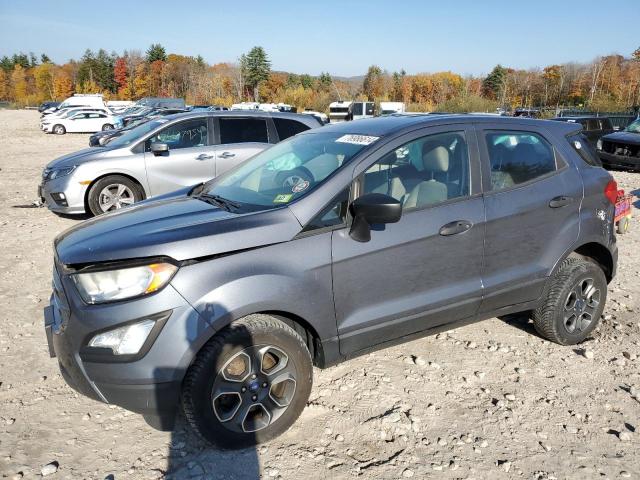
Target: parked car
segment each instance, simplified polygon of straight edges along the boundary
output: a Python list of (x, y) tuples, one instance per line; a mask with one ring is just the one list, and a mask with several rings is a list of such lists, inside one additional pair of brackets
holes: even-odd
[(108, 116), (112, 116), (112, 112), (108, 108), (88, 107), (71, 107), (62, 109), (50, 115), (41, 118), (40, 125), (41, 131), (50, 132), (53, 125), (57, 123), (59, 119), (66, 119), (71, 117), (78, 113), (84, 113), (91, 112), (102, 113)]
[(137, 120), (130, 122), (128, 126), (118, 129), (106, 130), (100, 131), (95, 133), (89, 137), (89, 146), (94, 147), (103, 146), (113, 139), (117, 138), (130, 131), (136, 127), (151, 120), (151, 118), (144, 117)]
[(608, 117), (586, 116), (581, 116), (579, 117), (561, 117), (553, 118), (554, 121), (563, 121), (582, 125), (584, 134), (594, 148), (595, 148), (601, 137), (614, 132), (614, 129), (610, 119)]
[(494, 316), (529, 311), (540, 335), (564, 346), (578, 343), (589, 337), (599, 323), (607, 296), (607, 285), (616, 273), (617, 249), (613, 223), (617, 184), (583, 147), (588, 141), (575, 124), (497, 117), (425, 115), (380, 117), (309, 130), (274, 146), (212, 180), (70, 228), (55, 240), (52, 302), (44, 311), (47, 340), (68, 384), (84, 395), (141, 413), (152, 426), (170, 429), (180, 407), (190, 425), (209, 441), (225, 448), (244, 447), (270, 439), (287, 430), (305, 407), (312, 387), (313, 365), (323, 368), (371, 351)]
[(329, 122), (329, 118), (328, 117), (325, 113), (312, 110), (313, 109), (305, 109), (304, 111), (299, 113), (306, 115), (311, 115), (317, 118), (323, 125), (328, 123)]
[(60, 104), (60, 102), (52, 101), (46, 101), (48, 102), (43, 102), (38, 108), (38, 112), (42, 113), (43, 112), (48, 109), (58, 107)]
[(106, 147), (85, 149), (59, 158), (48, 164), (43, 172), (39, 195), (52, 211), (65, 214), (91, 213), (96, 215), (123, 207), (138, 201), (211, 179), (283, 139), (320, 125), (313, 117), (294, 114), (255, 112), (195, 112), (157, 118), (138, 126), (110, 142)]
[(142, 106), (146, 106), (156, 108), (167, 108), (182, 109), (186, 109), (186, 104), (184, 98), (157, 97), (144, 97), (136, 102), (136, 105)]
[(603, 136), (599, 141), (597, 146), (600, 159), (605, 167), (632, 169), (640, 169), (640, 117), (623, 130)]
[(539, 118), (543, 115), (539, 109), (531, 108), (516, 108), (513, 113), (514, 118), (515, 117), (532, 118)]
[(110, 130), (114, 128), (114, 117), (107, 113), (95, 111), (80, 111), (66, 117), (55, 118), (41, 124), (43, 129), (46, 133), (54, 133), (60, 135), (67, 133), (93, 133), (100, 130)]
[(153, 108), (148, 110), (144, 110), (136, 114), (120, 117), (121, 122), (116, 123), (125, 127), (132, 123), (137, 121), (143, 118), (147, 118), (151, 119), (163, 116), (171, 115), (179, 113), (185, 113), (189, 111), (189, 110), (177, 108)]

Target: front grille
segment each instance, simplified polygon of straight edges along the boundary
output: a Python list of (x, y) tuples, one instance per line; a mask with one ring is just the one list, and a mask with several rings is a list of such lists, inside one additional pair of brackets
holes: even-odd
[(602, 150), (607, 153), (614, 155), (630, 157), (636, 157), (640, 158), (640, 145), (633, 145), (627, 144), (608, 141), (603, 141)]

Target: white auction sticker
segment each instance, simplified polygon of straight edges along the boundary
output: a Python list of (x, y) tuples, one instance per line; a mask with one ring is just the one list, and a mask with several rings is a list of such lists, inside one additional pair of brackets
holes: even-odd
[(348, 134), (336, 139), (336, 143), (347, 143), (361, 145), (369, 145), (379, 139), (379, 137), (374, 136), (358, 135), (352, 134)]

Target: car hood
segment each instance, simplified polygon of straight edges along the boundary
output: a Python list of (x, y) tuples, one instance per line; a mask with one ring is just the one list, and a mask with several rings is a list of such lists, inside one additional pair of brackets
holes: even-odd
[(610, 141), (614, 142), (635, 145), (640, 145), (640, 134), (630, 132), (621, 131), (609, 134), (602, 137), (602, 140)]
[(267, 211), (239, 214), (230, 212), (193, 197), (181, 196), (146, 202), (83, 222), (60, 234), (54, 242), (59, 260), (66, 265), (78, 265), (150, 257), (167, 256), (180, 261), (227, 253), (291, 240), (300, 231), (301, 226), (289, 208), (285, 207)]
[(85, 163), (110, 156), (109, 154), (113, 149), (102, 147), (90, 147), (85, 149), (59, 157), (49, 163), (46, 167), (47, 169), (68, 167)]

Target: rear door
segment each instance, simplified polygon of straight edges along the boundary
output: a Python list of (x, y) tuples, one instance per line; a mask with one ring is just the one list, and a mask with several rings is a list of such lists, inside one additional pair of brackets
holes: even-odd
[(334, 297), (341, 353), (348, 355), (405, 336), (464, 319), (473, 319), (480, 305), (482, 293), (481, 275), (484, 232), (484, 210), (480, 187), (480, 170), (474, 131), (462, 125), (425, 129), (410, 135), (366, 162), (365, 171), (355, 178), (354, 197), (368, 193), (380, 193), (392, 196), (403, 203), (403, 215), (398, 223), (373, 226), (370, 241), (362, 243), (351, 239), (347, 227), (333, 231), (332, 243)]
[[(209, 180), (215, 176), (214, 164), (215, 152), (211, 145), (211, 123), (209, 117), (202, 117), (185, 120), (165, 127), (152, 137), (146, 140), (144, 156), (147, 175), (151, 195), (156, 195), (168, 192)], [(151, 149), (151, 143), (166, 143), (170, 149), (167, 153), (155, 156)]]
[(504, 124), (482, 124), (478, 129), (483, 171), (484, 198), (486, 211), (485, 263), (482, 277), (485, 290), (481, 312), (534, 300), (540, 296), (547, 276), (557, 261), (576, 240), (579, 232), (579, 210), (583, 194), (582, 179), (575, 167), (571, 166), (553, 146), (551, 134), (545, 129), (523, 124), (506, 128)]
[(216, 130), (215, 167), (215, 177), (232, 168), (265, 149), (272, 143), (276, 142), (276, 135), (271, 130), (268, 118), (255, 116), (245, 117), (233, 116), (227, 117), (215, 117), (218, 126)]

